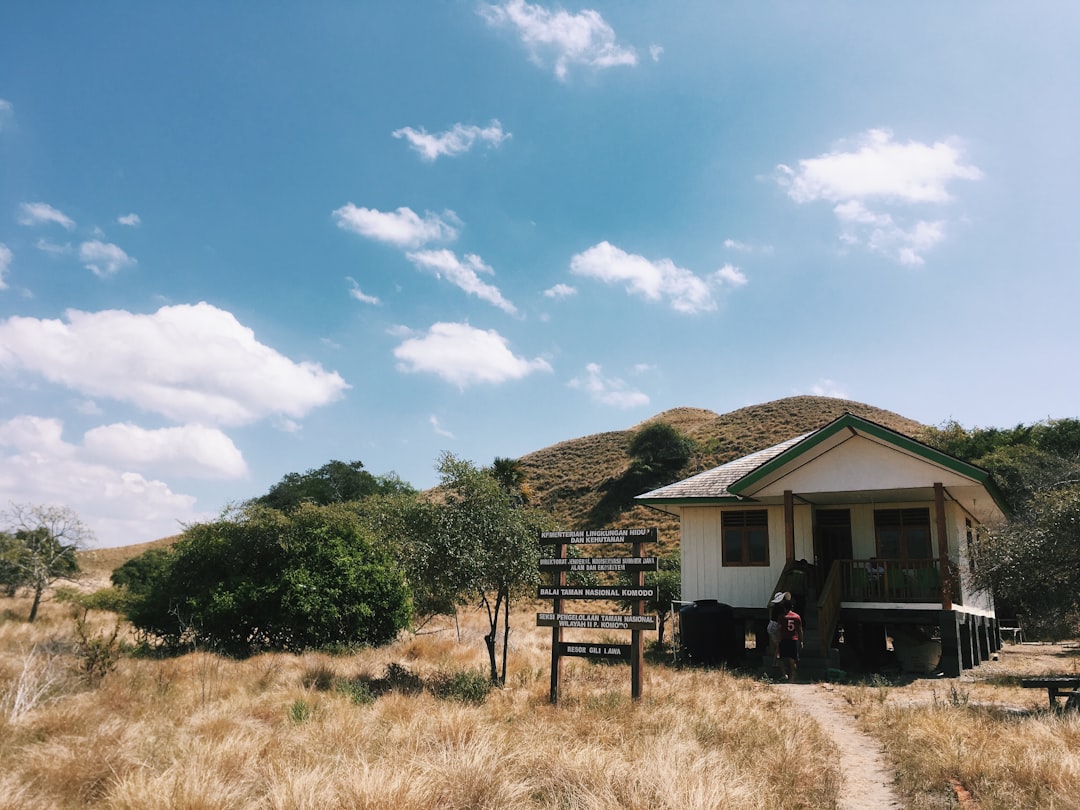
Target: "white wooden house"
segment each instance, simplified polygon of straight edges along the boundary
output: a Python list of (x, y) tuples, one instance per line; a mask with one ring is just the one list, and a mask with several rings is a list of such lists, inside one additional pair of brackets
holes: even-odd
[(975, 533), (1004, 518), (1002, 499), (987, 472), (850, 412), (821, 428), (692, 477), (638, 496), (637, 502), (680, 517), (683, 601), (713, 600), (731, 606), (734, 618), (763, 637), (769, 599), (776, 591), (791, 590), (792, 571), (808, 564), (810, 591), (805, 610), (814, 645), (823, 655), (838, 645), (838, 633), (843, 631), (844, 646), (871, 664), (883, 657), (890, 637), (898, 655), (911, 652), (914, 642), (928, 642), (938, 650), (928, 667), (952, 676), (980, 663), (1001, 647), (992, 598), (971, 588)]

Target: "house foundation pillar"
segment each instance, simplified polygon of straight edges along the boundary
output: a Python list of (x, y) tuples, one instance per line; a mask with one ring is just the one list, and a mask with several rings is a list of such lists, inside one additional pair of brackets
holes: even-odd
[(941, 643), (941, 654), (939, 666), (943, 674), (947, 677), (957, 677), (962, 673), (961, 652), (961, 639), (958, 615), (955, 611), (943, 610), (940, 614), (939, 624)]
[(961, 669), (972, 669), (975, 665), (975, 641), (969, 616), (965, 614), (958, 614), (958, 627), (960, 639), (961, 665)]
[(992, 650), (991, 643), (989, 621), (986, 617), (980, 616), (978, 620), (979, 631), (978, 636), (980, 657), (981, 661), (986, 661), (990, 660)]

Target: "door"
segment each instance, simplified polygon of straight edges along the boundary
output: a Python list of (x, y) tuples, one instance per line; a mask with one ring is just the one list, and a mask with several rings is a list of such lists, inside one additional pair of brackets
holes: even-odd
[(853, 555), (850, 509), (818, 509), (815, 513), (815, 524), (814, 528), (817, 588), (819, 592), (835, 560), (844, 559), (852, 559)]

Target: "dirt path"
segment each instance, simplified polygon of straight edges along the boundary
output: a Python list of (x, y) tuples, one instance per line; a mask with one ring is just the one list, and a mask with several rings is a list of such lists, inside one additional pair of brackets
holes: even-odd
[(885, 762), (880, 745), (858, 729), (855, 721), (841, 697), (827, 684), (785, 684), (781, 687), (799, 709), (816, 720), (839, 748), (842, 764), (843, 783), (838, 804), (839, 810), (902, 810), (903, 806), (893, 784), (893, 777)]

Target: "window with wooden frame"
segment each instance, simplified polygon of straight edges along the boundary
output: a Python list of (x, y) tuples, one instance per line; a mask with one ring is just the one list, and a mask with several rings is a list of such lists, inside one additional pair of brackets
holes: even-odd
[(767, 510), (741, 510), (722, 512), (722, 565), (727, 566), (767, 566), (769, 562), (768, 515)]
[(874, 515), (877, 555), (880, 559), (901, 559), (924, 560), (933, 558), (931, 539), (930, 508), (907, 508), (905, 509), (876, 509)]

